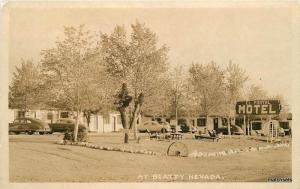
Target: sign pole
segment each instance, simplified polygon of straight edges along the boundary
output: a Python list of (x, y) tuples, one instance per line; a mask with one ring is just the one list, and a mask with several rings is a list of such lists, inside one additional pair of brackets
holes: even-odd
[(247, 132), (248, 134), (246, 135), (250, 136), (249, 129), (249, 120), (247, 115), (247, 123), (246, 121), (247, 127)]
[(244, 131), (248, 134), (246, 135), (250, 135), (250, 129), (252, 132), (252, 126), (250, 123), (249, 116), (247, 115), (264, 115), (268, 116), (269, 121), (268, 126), (268, 130), (267, 135), (268, 133), (267, 141), (273, 142), (274, 137), (278, 137), (277, 127), (271, 119), (271, 115), (275, 115), (280, 113), (280, 101), (276, 100), (252, 100), (250, 101), (240, 101), (236, 102), (236, 114), (239, 115), (243, 115), (244, 117)]
[(271, 144), (273, 142), (274, 128), (274, 126), (271, 120), (271, 116), (269, 114), (268, 118), (269, 122), (269, 126), (271, 126)]
[(244, 115), (244, 128), (243, 129), (246, 135), (246, 115)]

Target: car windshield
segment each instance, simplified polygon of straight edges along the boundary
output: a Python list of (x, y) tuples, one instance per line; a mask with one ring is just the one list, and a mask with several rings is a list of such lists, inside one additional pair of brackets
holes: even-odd
[(60, 119), (56, 122), (59, 123), (74, 123), (74, 121), (70, 119)]
[(149, 122), (146, 122), (142, 125), (158, 125), (158, 123), (153, 121)]
[(29, 118), (31, 119), (27, 119), (27, 123), (33, 122), (34, 123), (40, 123), (40, 124), (44, 123), (42, 120), (38, 119)]
[(20, 121), (21, 120), (18, 119), (14, 120), (13, 124), (14, 123), (20, 123)]

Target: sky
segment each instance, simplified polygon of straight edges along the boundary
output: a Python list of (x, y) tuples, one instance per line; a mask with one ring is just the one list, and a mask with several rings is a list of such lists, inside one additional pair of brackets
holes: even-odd
[(130, 27), (137, 19), (157, 34), (159, 44), (165, 44), (170, 48), (169, 61), (172, 65), (182, 65), (187, 68), (192, 62), (196, 62), (205, 64), (213, 61), (225, 68), (230, 60), (245, 69), (250, 78), (249, 84), (261, 85), (271, 95), (282, 94), (289, 104), (291, 100), (292, 94), (291, 88), (292, 74), (292, 56), (293, 46), (292, 9), (287, 7), (274, 8), (133, 8), (41, 8), (12, 8), (9, 12), (9, 74), (11, 79), (15, 68), (20, 62), (21, 58), (30, 59), (38, 64), (41, 50), (53, 47), (57, 38), (63, 38), (63, 26), (78, 26), (84, 24), (86, 28), (96, 32), (110, 33), (116, 25), (124, 25), (130, 32)]

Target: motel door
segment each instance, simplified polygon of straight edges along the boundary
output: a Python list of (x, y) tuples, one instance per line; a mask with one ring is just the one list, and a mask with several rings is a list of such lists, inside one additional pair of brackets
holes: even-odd
[(214, 130), (217, 130), (218, 128), (218, 118), (214, 118)]
[(116, 131), (116, 116), (113, 116), (113, 131)]
[(277, 135), (276, 124), (274, 121), (270, 121), (269, 124), (269, 135), (270, 135), (273, 136), (271, 135), (276, 136)]

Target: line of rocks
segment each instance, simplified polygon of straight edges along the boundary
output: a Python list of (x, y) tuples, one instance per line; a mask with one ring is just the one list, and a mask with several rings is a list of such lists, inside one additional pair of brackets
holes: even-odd
[(274, 149), (284, 147), (289, 147), (289, 144), (287, 143), (282, 143), (284, 144), (279, 144), (263, 146), (259, 147), (248, 147), (241, 149), (230, 149), (218, 152), (200, 152), (194, 151), (194, 152), (189, 154), (188, 157), (195, 158), (196, 158), (215, 157), (231, 155), (241, 153), (253, 152), (266, 150), (269, 149)]
[[(269, 149), (274, 149), (284, 147), (289, 147), (289, 143), (283, 143), (281, 144), (269, 145), (258, 147), (248, 147), (241, 149), (230, 149), (218, 152), (201, 152), (193, 151), (195, 152), (189, 154), (188, 157), (193, 158), (217, 157), (231, 155), (241, 153), (254, 152), (261, 151)], [(117, 147), (113, 147), (101, 146), (87, 142), (69, 142), (65, 143), (62, 141), (58, 141), (57, 144), (63, 145), (67, 144), (75, 146), (79, 146), (108, 151), (113, 151), (138, 154), (143, 154), (157, 156), (165, 156), (168, 154), (164, 153), (161, 153), (148, 150), (137, 150), (122, 148)]]
[(89, 148), (102, 150), (109, 151), (125, 152), (126, 153), (142, 154), (158, 156), (167, 155), (161, 153), (148, 150), (136, 150), (123, 148), (115, 147), (101, 146), (87, 142), (69, 142), (65, 143), (62, 141), (56, 142), (56, 143), (61, 145), (70, 144), (68, 145), (78, 146), (87, 147)]

